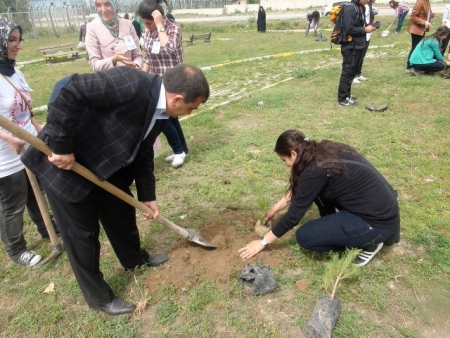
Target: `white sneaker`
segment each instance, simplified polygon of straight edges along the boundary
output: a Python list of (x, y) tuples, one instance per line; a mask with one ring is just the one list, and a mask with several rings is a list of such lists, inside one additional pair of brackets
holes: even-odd
[(352, 83), (356, 84), (360, 84), (362, 82), (356, 77), (355, 77), (352, 82)]
[(184, 153), (178, 154), (174, 154), (173, 160), (172, 163), (172, 167), (177, 168), (183, 165), (184, 163), (185, 157), (186, 159), (187, 154), (183, 152)]
[(25, 251), (20, 254), (20, 256), (13, 260), (17, 263), (21, 265), (28, 266), (33, 266), (37, 264), (41, 260), (41, 256), (36, 254), (32, 251), (31, 250), (29, 251)]
[(172, 163), (174, 158), (175, 154), (173, 154), (165, 158), (165, 162), (168, 163)]
[(362, 266), (366, 265), (381, 249), (382, 248), (384, 243), (383, 242), (379, 243), (379, 244), (365, 250), (362, 250), (356, 258), (355, 257), (354, 263), (355, 265)]
[(368, 78), (361, 75), (358, 77), (359, 82), (360, 81), (367, 81), (368, 79)]

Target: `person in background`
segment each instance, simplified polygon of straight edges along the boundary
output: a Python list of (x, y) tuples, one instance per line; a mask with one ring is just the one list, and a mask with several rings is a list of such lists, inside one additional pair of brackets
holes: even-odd
[(363, 51), (366, 47), (366, 34), (374, 31), (376, 29), (371, 25), (366, 26), (365, 19), (365, 6), (368, 0), (352, 0), (350, 5), (345, 6), (340, 15), (342, 16), (342, 33), (344, 40), (341, 45), (341, 54), (343, 58), (342, 67), (338, 90), (338, 103), (342, 106), (357, 106), (356, 97), (351, 94), (352, 83), (356, 75), (356, 68), (361, 59)]
[(79, 36), (79, 42), (85, 43), (87, 22), (86, 20), (80, 27)]
[(86, 48), (89, 55), (89, 61), (91, 68), (95, 72), (112, 68), (118, 66), (125, 66), (133, 68), (140, 68), (142, 65), (142, 55), (139, 46), (139, 40), (132, 24), (129, 20), (118, 17), (119, 7), (117, 0), (95, 0), (95, 7), (99, 16), (87, 25), (86, 40)]
[(450, 65), (449, 61), (445, 59), (441, 53), (440, 46), (441, 42), (448, 36), (450, 29), (445, 26), (440, 26), (435, 33), (425, 38), (417, 45), (410, 58), (409, 62), (413, 70), (413, 75), (419, 75), (421, 70), (427, 73), (438, 72), (444, 70), (446, 66)]
[(408, 31), (411, 36), (411, 47), (410, 52), (407, 59), (406, 72), (413, 72), (412, 67), (409, 61), (412, 54), (416, 47), (425, 35), (429, 30), (432, 25), (430, 20), (438, 15), (432, 12), (430, 2), (429, 0), (417, 0), (417, 1), (413, 8), (412, 12), (410, 16), (410, 22), (408, 27)]
[[(27, 249), (27, 243), (23, 234), (24, 219), (23, 215), (26, 206), (31, 219), (37, 226), (38, 231), (43, 238), (49, 238), (47, 230), (24, 166), (20, 159), (21, 153), (28, 145), (22, 140), (13, 136), (9, 132), (0, 127), (0, 234), (5, 249), (11, 261), (24, 266), (34, 266), (41, 260), (41, 256), (32, 251)], [(42, 129), (30, 111), (31, 105), (30, 88), (21, 72), (15, 66), (15, 61), (22, 48), (22, 27), (0, 15), (0, 114), (4, 117), (13, 121), (27, 132), (36, 135)]]
[[(365, 47), (362, 51), (360, 60), (358, 64), (357, 63), (355, 78), (354, 78), (352, 83), (360, 84), (362, 81), (366, 81), (369, 79), (368, 78), (362, 75), (362, 68), (365, 57), (370, 44), (370, 41), (372, 36), (372, 32), (368, 32), (370, 33), (366, 33), (366, 42)], [(372, 25), (374, 21), (374, 13), (372, 7), (376, 0), (368, 0), (365, 6), (365, 24), (368, 25)]]
[(56, 83), (48, 103), (49, 112), (46, 123), (37, 137), (47, 142), (52, 152), (49, 157), (31, 146), (22, 157), (22, 161), (41, 181), (57, 221), (64, 222), (60, 229), (66, 252), (76, 279), (86, 301), (91, 308), (113, 315), (119, 315), (133, 312), (135, 307), (120, 299), (106, 282), (100, 269), (101, 246), (99, 241), (100, 223), (121, 265), (126, 269), (138, 267), (156, 267), (170, 259), (167, 255), (151, 255), (141, 247), (135, 208), (71, 170), (76, 161), (94, 173), (99, 179), (107, 181), (131, 196), (130, 186), (135, 179), (138, 199), (153, 211), (153, 215), (144, 214), (148, 219), (157, 218), (159, 214), (155, 188), (153, 153), (152, 145), (169, 117), (189, 114), (208, 99), (210, 91), (207, 80), (199, 68), (184, 64), (165, 71), (163, 77), (128, 67), (115, 67), (98, 73), (75, 74), (65, 77)]
[[(85, 21), (83, 25), (80, 26), (79, 38), (78, 49), (82, 50), (86, 50), (85, 40), (86, 36), (87, 25), (88, 21)], [(89, 55), (87, 51), (86, 54), (86, 59), (89, 60)]]
[[(446, 26), (446, 27), (450, 28), (450, 4), (446, 4), (445, 7), (443, 16), (442, 21), (442, 26)], [(442, 41), (441, 46), (441, 53), (444, 55), (448, 45), (450, 38), (450, 34)]]
[(307, 24), (305, 32), (305, 37), (308, 36), (309, 31), (311, 27), (313, 28), (314, 32), (314, 36), (318, 35), (317, 34), (318, 25), (320, 20), (320, 13), (316, 10), (312, 12), (307, 14)]
[(172, 23), (176, 23), (175, 17), (174, 17), (172, 13), (166, 13), (166, 18), (170, 20)]
[[(181, 29), (170, 20), (164, 17), (164, 11), (160, 3), (154, 0), (145, 0), (140, 3), (138, 12), (146, 28), (143, 35), (145, 54), (143, 66), (143, 71), (160, 75), (164, 74), (167, 70), (183, 62), (182, 36)], [(175, 168), (182, 166), (188, 153), (188, 149), (182, 128), (180, 123), (178, 117), (170, 117), (163, 130), (169, 144), (172, 149), (173, 153), (164, 160), (169, 163)]]
[(390, 2), (389, 0), (389, 6), (395, 11), (395, 15), (393, 21), (391, 22), (391, 26), (397, 20), (398, 20), (397, 29), (396, 27), (395, 33), (399, 33), (401, 30), (404, 20), (407, 15), (409, 11), (409, 6), (403, 1), (399, 1), (401, 2), (391, 0)]
[(141, 21), (137, 10), (135, 14), (135, 18), (132, 22), (133, 25), (135, 29), (137, 35), (139, 40), (141, 38), (142, 34), (141, 24), (138, 22)]
[(260, 6), (259, 8), (257, 20), (257, 29), (258, 33), (265, 33), (266, 31), (266, 14), (264, 9), (263, 6)]
[(127, 13), (124, 14), (124, 19), (129, 20), (129, 14)]
[(396, 191), (391, 186), (370, 162), (349, 145), (326, 140), (318, 142), (311, 140), (298, 130), (287, 130), (278, 137), (274, 150), (281, 160), (291, 168), (288, 191), (265, 215), (264, 221), (271, 220), (281, 210), (288, 208), (276, 225), (260, 240), (252, 241), (238, 251), (242, 259), (250, 259), (297, 225), (313, 203), (317, 205), (321, 218), (310, 220), (299, 227), (295, 234), (298, 244), (305, 249), (322, 252), (333, 250), (343, 250), (348, 247), (362, 250), (353, 264), (362, 266), (368, 263), (384, 245), (392, 245), (400, 240), (400, 217)]

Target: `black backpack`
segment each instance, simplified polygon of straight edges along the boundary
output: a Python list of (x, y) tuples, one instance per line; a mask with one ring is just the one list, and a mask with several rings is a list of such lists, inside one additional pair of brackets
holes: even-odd
[(352, 6), (355, 10), (357, 14), (357, 20), (360, 12), (353, 3), (345, 3), (338, 6), (334, 6), (331, 10), (330, 21), (335, 23), (335, 25), (330, 38), (331, 43), (336, 44), (336, 45), (341, 44), (345, 42), (349, 42), (353, 41), (353, 37), (351, 35), (345, 36), (342, 31), (342, 14), (346, 6)]

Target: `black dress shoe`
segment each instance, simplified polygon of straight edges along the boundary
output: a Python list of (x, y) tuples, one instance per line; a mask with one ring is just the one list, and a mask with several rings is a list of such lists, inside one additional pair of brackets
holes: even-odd
[(169, 260), (169, 256), (165, 255), (150, 255), (146, 262), (147, 266), (152, 267), (156, 267), (160, 265), (161, 265)]
[(129, 304), (118, 298), (114, 298), (112, 302), (106, 304), (101, 306), (90, 306), (94, 309), (99, 310), (106, 313), (106, 314), (113, 315), (118, 315), (130, 313), (134, 311), (135, 310), (135, 306)]

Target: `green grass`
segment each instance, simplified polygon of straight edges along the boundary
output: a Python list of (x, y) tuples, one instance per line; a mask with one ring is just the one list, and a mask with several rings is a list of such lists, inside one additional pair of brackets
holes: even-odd
[[(353, 145), (375, 165), (398, 191), (402, 223), (402, 241), (396, 247), (384, 249), (357, 277), (342, 282), (337, 293), (343, 308), (332, 337), (429, 337), (448, 334), (450, 309), (448, 305), (450, 264), (449, 153), (447, 80), (434, 76), (413, 77), (403, 71), (410, 41), (406, 32), (381, 38), (381, 31), (374, 34), (371, 46), (385, 46), (369, 50), (362, 72), (371, 80), (352, 89), (362, 105), (355, 107), (339, 107), (336, 102), (341, 60), (339, 48), (329, 49), (329, 42), (320, 43), (304, 37), (302, 31), (286, 31), (305, 25), (301, 20), (269, 22), (269, 31), (278, 27), (281, 31), (257, 34), (254, 22), (230, 23), (182, 25), (184, 35), (212, 30), (212, 43), (195, 42), (194, 46), (184, 48), (186, 62), (208, 68), (205, 72), (211, 87), (211, 98), (195, 115), (181, 121), (190, 150), (185, 166), (175, 171), (162, 161), (170, 152), (163, 136), (164, 149), (155, 163), (156, 173), (159, 177), (157, 193), (161, 214), (183, 227), (196, 228), (206, 235), (210, 229), (234, 230), (235, 237), (228, 239), (228, 248), (216, 249), (224, 255), (215, 262), (229, 261), (233, 268), (225, 279), (209, 280), (211, 265), (206, 265), (207, 258), (216, 253), (203, 250), (200, 258), (194, 257), (197, 250), (160, 226), (141, 221), (142, 245), (151, 252), (158, 251), (170, 254), (172, 259), (166, 267), (123, 272), (105, 235), (101, 233), (102, 252), (101, 267), (106, 279), (118, 296), (129, 302), (145, 301), (148, 307), (132, 316), (111, 317), (89, 310), (76, 283), (65, 255), (37, 270), (21, 268), (9, 261), (5, 254), (1, 255), (0, 337), (300, 337), (299, 331), (307, 322), (317, 299), (325, 294), (323, 277), (330, 255), (309, 252), (298, 247), (292, 231), (255, 261), (264, 264), (271, 258), (275, 277), (281, 288), (275, 293), (260, 297), (245, 296), (237, 280), (244, 263), (232, 249), (234, 242), (256, 239), (252, 226), (285, 191), (289, 172), (273, 151), (275, 140), (285, 129), (298, 128), (314, 140), (331, 139)], [(90, 72), (87, 61), (74, 61), (30, 64), (21, 68), (33, 90), (34, 107), (46, 104), (53, 85), (59, 78), (75, 72)], [(56, 43), (52, 37), (26, 41), (20, 60), (39, 59), (38, 46)], [(45, 255), (51, 251), (47, 242), (39, 239), (28, 219), (24, 230), (29, 247)], [(388, 112), (374, 113), (363, 108), (370, 103), (390, 105)], [(76, 42), (76, 34), (63, 34), (57, 42)], [(298, 291), (295, 282), (306, 279), (308, 287), (306, 292)], [(318, 216), (317, 209), (311, 208), (301, 223)], [(43, 295), (43, 290), (51, 282), (55, 283), (55, 292)], [(326, 49), (308, 54), (295, 53), (310, 49)], [(154, 286), (166, 277), (166, 288)], [(42, 123), (45, 119), (46, 111), (37, 116)], [(172, 282), (185, 283), (183, 287), (172, 286)], [(274, 57), (239, 61), (269, 55)]]

